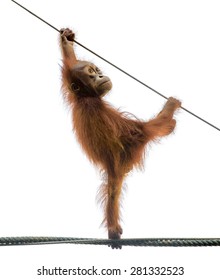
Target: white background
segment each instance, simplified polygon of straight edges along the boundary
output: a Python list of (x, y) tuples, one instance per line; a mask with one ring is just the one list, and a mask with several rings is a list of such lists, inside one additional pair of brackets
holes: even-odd
[[(60, 71), (61, 57), (58, 42), (58, 33), (10, 1), (1, 0), (0, 7), (1, 38), (0, 53), (1, 80), (0, 85), (0, 191), (0, 236), (62, 236), (106, 238), (107, 232), (100, 226), (102, 219), (102, 210), (97, 206), (95, 197), (101, 181), (99, 173), (89, 162), (81, 150), (72, 131), (69, 112), (63, 103), (60, 91)], [(42, 1), (22, 0), (21, 3), (58, 28), (69, 27), (76, 31), (77, 40), (167, 96), (174, 96), (183, 101), (182, 105), (220, 128), (219, 98), (220, 50), (219, 28), (220, 22), (218, 1), (177, 0), (123, 0), (119, 1), (83, 0)], [(123, 238), (172, 237), (220, 237), (219, 215), (220, 211), (219, 194), (220, 133), (182, 110), (177, 115), (177, 127), (174, 134), (151, 146), (147, 153), (144, 173), (133, 171), (126, 180), (127, 187), (123, 202)], [(104, 246), (68, 245), (44, 245), (46, 246), (0, 247), (0, 279), (45, 279), (37, 275), (37, 269), (42, 267), (89, 268), (94, 265), (98, 268), (118, 268), (129, 271), (130, 266), (185, 266), (185, 276), (149, 277), (149, 279), (219, 279), (220, 248), (169, 248), (125, 247), (121, 250), (113, 250)], [(113, 81), (113, 90), (105, 99), (121, 110), (129, 111), (138, 117), (147, 120), (159, 112), (165, 100), (78, 46), (76, 50), (79, 57), (96, 63)], [(109, 276), (108, 279), (147, 279), (146, 276), (131, 276), (127, 273), (117, 277)], [(48, 279), (90, 279), (91, 277), (52, 276)], [(95, 276), (91, 279), (103, 279)]]

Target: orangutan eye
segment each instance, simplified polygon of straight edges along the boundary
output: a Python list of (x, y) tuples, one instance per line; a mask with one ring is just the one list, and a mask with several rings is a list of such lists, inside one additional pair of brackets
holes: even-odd
[(94, 73), (94, 70), (91, 68), (88, 69), (89, 73)]

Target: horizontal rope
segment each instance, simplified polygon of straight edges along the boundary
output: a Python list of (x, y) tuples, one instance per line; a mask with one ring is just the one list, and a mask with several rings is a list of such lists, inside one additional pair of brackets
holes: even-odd
[(220, 238), (150, 238), (126, 239), (114, 240), (106, 239), (84, 238), (60, 237), (38, 237), (32, 236), (30, 237), (0, 237), (0, 246), (10, 246), (33, 245), (58, 244), (73, 244), (96, 245), (105, 245), (110, 246), (115, 244), (123, 246), (135, 246), (156, 247), (199, 247), (216, 246), (220, 246)]

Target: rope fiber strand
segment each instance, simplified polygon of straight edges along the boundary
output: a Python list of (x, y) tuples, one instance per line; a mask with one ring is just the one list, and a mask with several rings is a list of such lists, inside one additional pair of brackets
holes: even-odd
[(96, 245), (105, 245), (110, 246), (114, 244), (125, 246), (134, 246), (155, 247), (201, 247), (220, 246), (220, 238), (185, 238), (187, 239), (181, 238), (150, 238), (128, 239), (113, 240), (105, 239), (82, 238), (62, 237), (37, 237), (31, 236), (33, 237), (0, 237), (0, 246), (9, 246), (30, 245), (34, 245), (57, 244), (73, 244)]
[[(157, 94), (162, 97), (166, 99), (168, 99), (168, 97), (167, 97), (151, 87), (146, 84), (130, 74), (117, 66), (101, 56), (96, 53), (80, 43), (74, 39), (74, 42), (80, 46), (93, 54), (101, 59), (115, 68), (131, 78), (144, 86)], [(28, 9), (23, 6), (17, 2), (13, 0), (10, 0), (13, 2), (40, 20), (58, 32), (60, 32), (59, 29), (58, 29), (32, 12)], [(181, 106), (182, 109), (188, 113), (202, 121), (212, 127), (219, 131), (220, 131), (220, 128), (214, 125), (202, 118), (185, 108)]]

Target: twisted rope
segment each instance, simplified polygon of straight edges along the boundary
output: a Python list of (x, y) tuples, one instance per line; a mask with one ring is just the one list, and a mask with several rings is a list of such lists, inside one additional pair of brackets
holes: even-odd
[(53, 244), (73, 244), (96, 245), (106, 245), (110, 246), (115, 244), (123, 246), (135, 246), (156, 247), (201, 247), (216, 246), (220, 246), (220, 238), (148, 238), (128, 239), (112, 240), (106, 239), (84, 238), (60, 237), (36, 237), (33, 236), (29, 237), (0, 237), (0, 246), (38, 245)]
[[(31, 245), (58, 244), (76, 244), (99, 245), (106, 245), (110, 246), (113, 244), (124, 246), (138, 246), (161, 247), (190, 247), (213, 246), (220, 246), (220, 238), (150, 238), (128, 239), (115, 240), (103, 239), (83, 238), (61, 237), (32, 237), (0, 237), (0, 246), (8, 246)], [(159, 95), (163, 98), (168, 99), (167, 97), (159, 92), (128, 73), (109, 61), (94, 52), (75, 40), (74, 42), (114, 67), (128, 76)], [(45, 23), (58, 32), (60, 32), (58, 29), (29, 10), (14, 0), (10, 0), (37, 18)], [(207, 124), (220, 131), (220, 129), (197, 115), (183, 107), (180, 107), (184, 110)]]

